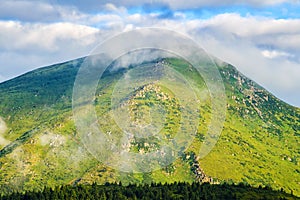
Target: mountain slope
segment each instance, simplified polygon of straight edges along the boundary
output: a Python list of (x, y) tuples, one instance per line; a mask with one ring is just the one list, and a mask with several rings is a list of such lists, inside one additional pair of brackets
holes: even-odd
[[(271, 186), (276, 189), (282, 188), (288, 192), (292, 190), (296, 195), (300, 195), (300, 175), (299, 164), (300, 146), (299, 142), (300, 130), (300, 109), (291, 106), (281, 101), (252, 81), (243, 76), (232, 66), (225, 63), (217, 64), (224, 82), (227, 99), (227, 110), (226, 119), (223, 131), (217, 144), (210, 154), (203, 159), (199, 160), (197, 154), (205, 135), (211, 115), (210, 110), (210, 100), (205, 91), (205, 84), (200, 75), (184, 61), (170, 58), (147, 63), (154, 65), (163, 61), (185, 76), (193, 83), (196, 94), (201, 94), (205, 98), (198, 104), (201, 111), (200, 125), (192, 143), (185, 151), (184, 155), (163, 169), (143, 174), (119, 172), (102, 164), (85, 150), (79, 139), (72, 117), (72, 92), (76, 74), (83, 59), (76, 60), (39, 69), (0, 84), (0, 148), (0, 179), (1, 191), (5, 193), (14, 190), (42, 189), (45, 185), (52, 186), (62, 184), (91, 183), (95, 181), (101, 183), (118, 181), (139, 183), (184, 181), (191, 182), (196, 180), (201, 181), (222, 182), (220, 181), (246, 182), (254, 186), (263, 185)], [(97, 114), (104, 116), (111, 110), (109, 99), (118, 80), (127, 71), (123, 69), (116, 71), (108, 71), (98, 85), (95, 102)], [(155, 95), (169, 93), (165, 89), (161, 88), (160, 92), (143, 87), (137, 89), (131, 102), (147, 110), (149, 103), (162, 102), (162, 99), (155, 99)], [(180, 108), (169, 106), (177, 100), (170, 94), (165, 101), (165, 105), (172, 110), (168, 116), (171, 122), (163, 129), (163, 133), (171, 138), (178, 121), (177, 114)], [(130, 148), (133, 152), (150, 151), (144, 141), (134, 140)], [(138, 95), (143, 93), (148, 94), (149, 99), (139, 99)], [(109, 119), (102, 124), (105, 130), (109, 128)], [(147, 87), (156, 88), (157, 84)], [(145, 114), (144, 121), (149, 120)]]

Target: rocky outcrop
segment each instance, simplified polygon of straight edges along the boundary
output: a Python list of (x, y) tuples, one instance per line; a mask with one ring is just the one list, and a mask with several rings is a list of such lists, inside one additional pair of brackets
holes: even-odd
[(197, 158), (194, 152), (189, 152), (184, 154), (183, 159), (184, 160), (188, 161), (188, 162), (190, 165), (191, 170), (195, 176), (196, 181), (203, 183), (206, 182), (213, 183), (213, 178), (210, 177), (206, 175), (203, 169), (201, 168)]

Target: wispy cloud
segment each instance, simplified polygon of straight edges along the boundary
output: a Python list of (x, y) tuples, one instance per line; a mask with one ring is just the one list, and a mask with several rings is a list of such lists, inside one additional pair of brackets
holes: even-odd
[(166, 6), (174, 10), (188, 9), (192, 9), (204, 7), (213, 7), (239, 5), (246, 5), (254, 7), (270, 6), (275, 5), (286, 3), (294, 4), (298, 4), (300, 1), (298, 0), (250, 0), (246, 1), (232, 0), (197, 0), (199, 1), (191, 0), (184, 0), (186, 1), (178, 0), (159, 0), (161, 1), (153, 0), (109, 0), (111, 1), (104, 0), (100, 3), (96, 0), (77, 0), (76, 2), (71, 0), (67, 0), (63, 1), (50, 1), (53, 2), (60, 2), (66, 5), (74, 5), (79, 8), (86, 11), (92, 10), (97, 10), (102, 9), (104, 4), (109, 3), (113, 4), (117, 6), (122, 6), (128, 8), (149, 5), (147, 6), (157, 7)]
[(296, 56), (289, 53), (281, 51), (271, 50), (272, 51), (268, 50), (263, 50), (262, 53), (263, 56), (267, 58), (273, 59), (278, 58), (293, 58)]

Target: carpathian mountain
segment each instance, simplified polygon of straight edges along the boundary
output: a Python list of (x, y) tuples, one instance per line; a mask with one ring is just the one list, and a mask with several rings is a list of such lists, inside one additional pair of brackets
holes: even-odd
[[(289, 105), (280, 100), (260, 86), (240, 73), (232, 65), (221, 62), (216, 62), (224, 83), (226, 96), (226, 118), (222, 132), (216, 145), (208, 155), (200, 159), (197, 153), (206, 137), (207, 127), (211, 118), (211, 99), (201, 75), (185, 61), (173, 58), (163, 58), (145, 63), (158, 69), (160, 65), (166, 65), (176, 71), (190, 81), (196, 95), (202, 96), (200, 100), (192, 110), (200, 109), (199, 125), (192, 142), (187, 146), (176, 160), (161, 169), (145, 173), (123, 172), (117, 170), (102, 163), (91, 154), (82, 143), (73, 120), (72, 103), (72, 94), (76, 75), (84, 58), (75, 60), (38, 69), (0, 84), (0, 191), (4, 193), (16, 190), (38, 190), (46, 186), (55, 186), (65, 184), (84, 184), (96, 182), (102, 184), (108, 182), (137, 183), (193, 181), (210, 182), (217, 184), (223, 181), (236, 183), (243, 182), (255, 187), (261, 186), (269, 186), (275, 189), (283, 188), (286, 192), (300, 195), (300, 167), (299, 163), (300, 147), (300, 109)], [(182, 116), (180, 116), (181, 109), (179, 101), (175, 94), (158, 81), (136, 88), (131, 94), (131, 98), (123, 99), (123, 105), (127, 106), (128, 114), (133, 122), (141, 125), (151, 123), (149, 110), (154, 105), (163, 105), (168, 112), (161, 114), (167, 118), (160, 134), (166, 138), (174, 137), (173, 133), (177, 130)], [(135, 67), (123, 68), (117, 70), (107, 70), (99, 82), (95, 97), (95, 109), (101, 120), (101, 125), (107, 134), (114, 134), (116, 128), (109, 126), (111, 122), (108, 114), (113, 111), (110, 98), (120, 78)], [(131, 138), (127, 146), (129, 151), (139, 154), (147, 153), (155, 149), (159, 142), (142, 140), (141, 138)], [(182, 87), (179, 82), (177, 87)]]

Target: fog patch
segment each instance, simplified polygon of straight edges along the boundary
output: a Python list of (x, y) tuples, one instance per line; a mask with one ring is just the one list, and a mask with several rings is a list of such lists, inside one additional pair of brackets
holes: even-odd
[(3, 137), (3, 134), (6, 132), (7, 128), (6, 124), (2, 118), (0, 116), (0, 144), (1, 146), (5, 146), (9, 144), (10, 142)]
[(109, 70), (114, 71), (116, 71), (120, 69), (121, 68), (127, 68), (131, 66), (136, 66), (144, 63), (151, 62), (155, 60), (164, 58), (168, 58), (177, 57), (173, 54), (162, 50), (154, 49), (144, 49), (137, 51), (139, 50), (132, 51), (120, 57), (116, 60), (114, 62), (111, 69)]
[(39, 137), (40, 143), (42, 146), (49, 145), (52, 147), (57, 147), (63, 145), (65, 143), (66, 139), (64, 136), (58, 134), (50, 133), (52, 132), (47, 132), (45, 133)]

